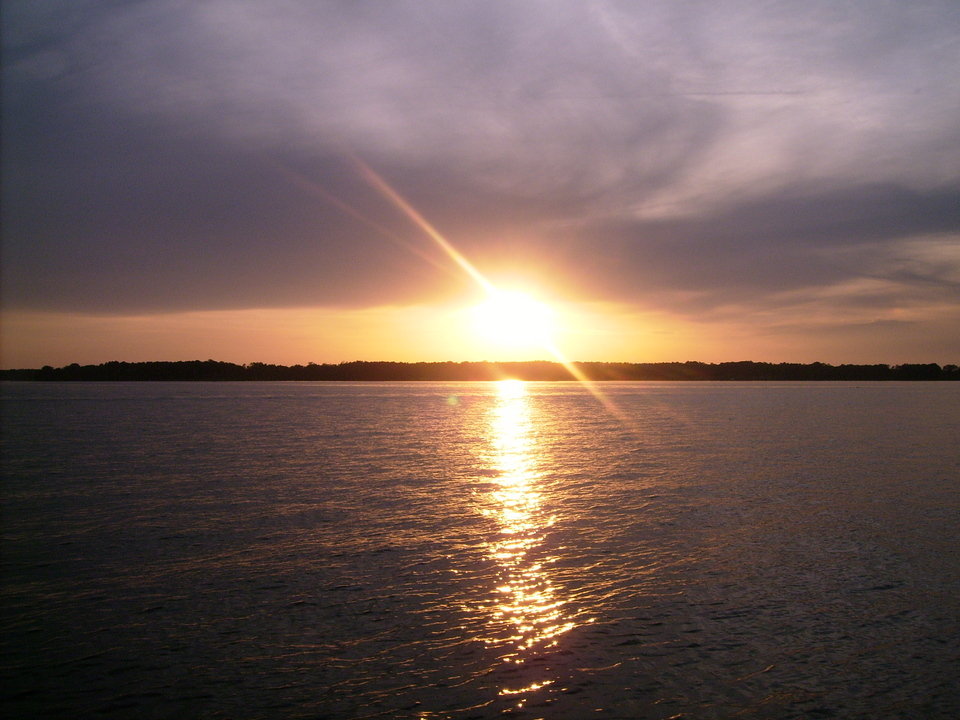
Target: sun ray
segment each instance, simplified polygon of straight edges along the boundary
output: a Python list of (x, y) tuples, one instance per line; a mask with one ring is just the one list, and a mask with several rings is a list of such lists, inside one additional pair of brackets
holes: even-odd
[(497, 290), (490, 281), (478, 271), (474, 265), (464, 256), (403, 197), (380, 175), (358, 158), (353, 159), (363, 177), (376, 189), (428, 235), (461, 269), (482, 288), (489, 293), (494, 294)]
[(601, 390), (599, 386), (584, 373), (553, 344), (549, 344), (545, 348), (588, 392), (629, 431), (634, 434), (640, 434), (630, 418)]
[[(492, 283), (392, 186), (380, 175), (358, 157), (352, 156), (353, 161), (364, 179), (423, 231), (479, 286), (486, 292), (489, 298), (495, 300), (504, 293)], [(630, 431), (635, 432), (630, 420), (602, 390), (556, 347), (551, 338), (545, 338), (542, 344), (544, 350), (549, 353), (586, 389), (591, 393), (598, 402)]]
[(324, 201), (333, 205), (347, 215), (375, 230), (380, 234), (395, 244), (416, 255), (428, 263), (445, 272), (452, 272), (452, 270), (431, 254), (402, 238), (390, 229), (366, 215), (346, 201), (330, 192), (319, 183), (309, 178), (300, 171), (264, 157), (263, 161), (275, 170), (285, 176), (289, 181), (303, 192), (317, 197)]

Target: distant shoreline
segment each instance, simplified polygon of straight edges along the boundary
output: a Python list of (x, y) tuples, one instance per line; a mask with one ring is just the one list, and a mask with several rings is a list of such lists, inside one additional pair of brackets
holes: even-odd
[[(165, 362), (110, 362), (94, 365), (73, 364), (59, 368), (21, 369), (0, 370), (0, 380), (25, 381), (89, 381), (100, 382), (123, 381), (493, 381), (508, 378), (532, 381), (573, 381), (577, 379), (564, 364), (547, 361), (517, 362), (376, 362), (358, 361), (335, 364), (275, 365), (256, 362), (244, 365), (209, 360)], [(572, 364), (581, 375), (592, 381), (849, 381), (939, 381), (960, 380), (958, 365), (918, 364), (831, 365), (823, 363), (771, 363), (747, 361), (715, 363), (689, 362), (638, 363), (578, 362)]]

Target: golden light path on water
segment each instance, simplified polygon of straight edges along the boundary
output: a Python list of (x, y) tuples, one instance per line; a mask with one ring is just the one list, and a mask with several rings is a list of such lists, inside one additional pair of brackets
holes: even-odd
[[(544, 566), (555, 560), (542, 552), (546, 533), (556, 520), (544, 507), (540, 476), (537, 472), (537, 450), (529, 400), (524, 381), (506, 379), (497, 383), (498, 394), (490, 425), (491, 440), (495, 451), (496, 481), (482, 512), (493, 517), (500, 528), (497, 538), (489, 543), (489, 554), (502, 569), (490, 620), (491, 636), (485, 639), (488, 645), (510, 649), (499, 657), (517, 671), (527, 669), (512, 676), (498, 688), (500, 697), (515, 698), (514, 709), (521, 710), (535, 693), (553, 684), (556, 679), (542, 662), (561, 637), (577, 626), (574, 613), (564, 610), (565, 601), (556, 591)], [(387, 181), (358, 158), (352, 159), (366, 181), (426, 234), (492, 301), (503, 300), (504, 292), (490, 281)], [(638, 433), (629, 418), (547, 337), (543, 341), (543, 349), (564, 367), (613, 416), (631, 433)]]
[[(490, 625), (493, 634), (486, 641), (488, 645), (511, 648), (500, 658), (517, 669), (533, 664), (558, 644), (560, 637), (574, 628), (573, 613), (564, 612), (565, 601), (556, 591), (544, 566), (552, 560), (541, 553), (546, 531), (556, 520), (544, 509), (540, 477), (537, 473), (537, 451), (530, 405), (525, 383), (519, 380), (503, 380), (497, 383), (498, 394), (490, 425), (491, 440), (495, 451), (496, 480), (483, 512), (494, 517), (499, 527), (498, 538), (489, 543), (489, 553), (501, 568), (501, 582), (497, 587)], [(492, 283), (385, 179), (358, 158), (353, 157), (354, 163), (366, 181), (426, 234), (492, 300), (502, 299), (504, 293)], [(636, 432), (631, 421), (594, 383), (547, 338), (542, 348), (557, 361), (615, 417), (631, 432)], [(543, 671), (519, 673), (523, 681), (505, 684), (499, 688), (499, 696), (516, 696), (515, 709), (522, 709), (532, 694), (552, 684), (555, 679)]]
[[(550, 561), (537, 552), (543, 544), (545, 533), (556, 520), (545, 507), (537, 466), (537, 450), (531, 409), (525, 383), (515, 380), (497, 382), (498, 395), (490, 419), (490, 436), (497, 475), (482, 512), (496, 520), (500, 532), (489, 544), (489, 554), (501, 568), (490, 624), (493, 635), (486, 639), (487, 644), (507, 649), (501, 657), (505, 662), (521, 667), (556, 646), (561, 635), (575, 627), (575, 623), (564, 612), (565, 602), (552, 584), (544, 564)], [(526, 703), (525, 695), (551, 684), (553, 679), (545, 676), (534, 679), (522, 672), (523, 682), (499, 688), (500, 695), (518, 695), (517, 708)]]

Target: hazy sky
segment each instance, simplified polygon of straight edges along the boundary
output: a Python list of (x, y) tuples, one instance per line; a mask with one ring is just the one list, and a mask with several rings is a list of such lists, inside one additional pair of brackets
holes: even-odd
[(559, 308), (564, 352), (580, 360), (739, 360), (854, 362), (960, 362), (960, 4), (955, 0), (615, 1), (593, 0), (341, 0), (3, 0), (3, 366), (123, 360), (212, 358), (240, 362), (492, 359), (499, 353), (464, 332), (459, 312), (479, 299), (477, 286), (363, 177), (359, 160), (378, 172), (492, 281), (532, 289)]

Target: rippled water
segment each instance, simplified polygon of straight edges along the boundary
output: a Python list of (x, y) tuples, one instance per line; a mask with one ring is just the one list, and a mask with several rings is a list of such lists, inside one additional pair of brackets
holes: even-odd
[(960, 383), (869, 384), (615, 383), (602, 385), (606, 405), (576, 384), (141, 383), (3, 385), (3, 707), (8, 717), (227, 718), (495, 718), (960, 718), (960, 452)]

